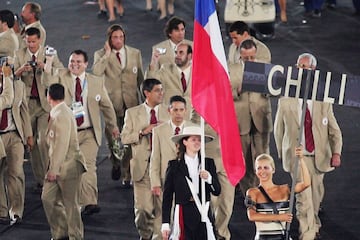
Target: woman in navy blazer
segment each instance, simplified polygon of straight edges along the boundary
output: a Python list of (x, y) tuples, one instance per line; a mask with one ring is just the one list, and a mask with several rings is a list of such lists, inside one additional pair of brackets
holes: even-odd
[[(199, 240), (204, 239), (215, 239), (212, 221), (210, 221), (212, 215), (209, 210), (206, 222), (202, 222), (199, 207), (196, 203), (197, 197), (201, 202), (201, 179), (205, 179), (205, 193), (206, 205), (208, 209), (210, 198), (210, 193), (216, 196), (220, 194), (221, 188), (217, 177), (215, 164), (213, 159), (209, 158), (205, 158), (205, 170), (200, 170), (200, 150), (201, 142), (200, 138), (201, 130), (198, 126), (185, 127), (183, 133), (172, 137), (172, 140), (178, 144), (178, 158), (170, 161), (167, 169), (164, 187), (162, 211), (162, 231), (163, 239), (169, 239), (171, 233), (171, 239), (194, 239)], [(170, 234), (170, 222), (173, 197), (176, 205), (172, 230)], [(205, 142), (211, 141), (214, 138), (210, 136), (205, 136)], [(193, 189), (193, 194), (190, 188), (191, 185)]]

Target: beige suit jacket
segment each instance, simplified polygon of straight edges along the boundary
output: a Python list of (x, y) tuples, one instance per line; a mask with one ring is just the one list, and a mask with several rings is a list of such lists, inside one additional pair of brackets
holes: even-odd
[[(36, 80), (39, 94), (40, 100), (41, 105), (44, 111), (48, 112), (50, 111), (50, 107), (48, 103), (45, 95), (45, 91), (48, 86), (44, 80), (44, 70), (37, 68), (35, 72), (36, 76)], [(32, 60), (32, 56), (26, 47), (16, 51), (15, 56), (15, 60), (14, 67), (15, 71), (26, 63)], [(28, 72), (23, 72), (21, 76), (21, 80), (25, 83), (26, 89), (26, 95), (29, 101), (31, 94), (31, 89), (34, 75), (32, 70)], [(61, 63), (57, 55), (55, 54), (54, 59), (52, 64), (53, 68), (64, 68), (63, 64)], [(45, 56), (44, 48), (40, 47), (36, 61), (44, 62)]]
[[(12, 77), (6, 77), (2, 80), (3, 86), (3, 90), (1, 94), (0, 95), (0, 118), (1, 120), (2, 110), (3, 110), (7, 108), (10, 108), (13, 102), (14, 98), (14, 93)], [(6, 154), (4, 146), (2, 141), (0, 137), (0, 159), (1, 159), (6, 156)]]
[[(256, 59), (260, 62), (269, 63), (271, 63), (271, 54), (269, 49), (265, 44), (258, 40), (252, 37), (251, 39), (254, 41), (257, 47)], [(233, 43), (229, 46), (228, 61), (230, 63), (238, 63), (239, 61), (236, 56), (237, 46)]]
[[(114, 109), (104, 85), (104, 79), (95, 75), (88, 73), (86, 73), (85, 77), (86, 81), (87, 91), (87, 105), (89, 114), (90, 122), (94, 130), (96, 142), (100, 147), (102, 138), (101, 115), (101, 111), (105, 120), (105, 126), (110, 133), (117, 125), (116, 117)], [(75, 98), (75, 85), (70, 72), (68, 69), (59, 69), (56, 75), (52, 76), (51, 82), (58, 82), (62, 84), (65, 88), (65, 101), (68, 106), (70, 106)]]
[(104, 48), (95, 52), (94, 57), (93, 73), (100, 76), (104, 76), (106, 89), (113, 104), (117, 116), (124, 116), (125, 110), (128, 108), (134, 107), (140, 103), (139, 95), (140, 91), (140, 86), (144, 79), (144, 75), (143, 73), (141, 52), (137, 49), (125, 45), (126, 60), (124, 69), (122, 69), (117, 58), (115, 53), (111, 52), (110, 56), (106, 58)]
[[(150, 175), (151, 187), (156, 187), (163, 186), (165, 179), (166, 170), (168, 166), (168, 162), (171, 160), (176, 159), (177, 155), (177, 149), (175, 143), (171, 139), (172, 136), (174, 136), (174, 132), (170, 122), (170, 120), (158, 126), (153, 129), (153, 134), (152, 149), (150, 161)], [(183, 127), (191, 126), (196, 125), (189, 121), (185, 121)]]
[[(167, 39), (153, 46), (152, 49), (153, 53), (158, 48), (166, 49), (165, 52), (166, 50), (165, 54), (161, 55), (159, 59), (158, 64), (155, 69), (159, 69), (163, 64), (174, 63), (175, 65), (175, 50), (172, 46), (170, 42), (170, 39)], [(191, 47), (193, 46), (193, 42), (189, 40), (185, 39), (184, 38), (183, 42), (191, 45)]]
[(170, 98), (175, 95), (182, 96), (186, 101), (189, 115), (187, 117), (189, 120), (189, 116), (192, 110), (191, 94), (192, 82), (192, 77), (190, 73), (190, 78), (187, 84), (186, 92), (183, 91), (181, 80), (181, 75), (176, 65), (172, 63), (169, 64), (162, 65), (160, 69), (157, 70), (147, 71), (146, 78), (155, 78), (160, 80), (164, 89), (164, 97), (163, 102), (167, 107), (169, 104)]
[[(26, 26), (25, 25), (25, 30), (26, 30), (31, 27), (34, 27), (39, 29), (40, 31), (41, 44), (44, 48), (46, 41), (46, 33), (45, 29), (41, 23), (40, 21), (37, 21), (33, 23)], [(22, 48), (26, 47), (25, 36), (25, 31), (21, 31), (24, 33), (21, 36), (22, 40), (23, 39), (20, 43), (20, 48)]]
[(78, 139), (77, 136), (77, 129), (75, 120), (71, 110), (64, 102), (57, 105), (56, 110), (51, 114), (46, 135), (49, 148), (49, 163), (48, 170), (57, 175), (59, 175), (61, 180), (75, 178), (85, 171), (86, 167), (85, 161), (80, 152)]
[[(312, 112), (312, 128), (315, 145), (315, 167), (321, 172), (327, 172), (335, 169), (330, 166), (330, 161), (333, 153), (341, 154), (342, 146), (342, 137), (341, 132), (334, 115), (332, 105), (327, 103), (313, 101)], [(282, 159), (283, 167), (285, 171), (290, 172), (293, 167), (295, 159), (294, 150), (298, 143), (300, 125), (299, 118), (299, 106), (298, 99), (292, 98), (281, 98), (278, 102), (278, 108), (275, 119), (274, 130), (274, 135), (279, 157)]]
[(19, 42), (17, 37), (15, 33), (12, 29), (10, 29), (6, 31), (2, 33), (2, 34), (0, 37), (0, 57), (6, 57), (10, 56), (13, 57), (15, 53), (15, 51), (19, 49)]
[[(145, 174), (150, 158), (151, 150), (149, 138), (151, 136), (144, 136), (140, 137), (140, 131), (148, 126), (149, 126), (149, 117), (146, 111), (145, 103), (126, 110), (125, 114), (124, 125), (123, 129), (121, 133), (121, 139), (124, 144), (131, 144), (132, 152), (132, 158), (130, 162), (130, 168), (131, 174), (133, 181), (138, 181), (142, 179)], [(165, 122), (169, 119), (169, 115), (166, 107), (160, 104), (157, 115), (157, 120), (161, 122)]]
[(22, 140), (23, 144), (27, 144), (27, 138), (31, 136), (33, 136), (30, 118), (27, 99), (26, 97), (25, 84), (21, 81), (15, 81), (14, 84), (14, 102), (13, 100), (11, 111), (12, 109), (12, 114), (13, 120), (20, 137)]
[(229, 71), (233, 97), (235, 109), (237, 116), (238, 124), (240, 131), (241, 135), (249, 134), (251, 127), (253, 121), (256, 128), (260, 133), (267, 133), (273, 131), (273, 125), (271, 111), (271, 105), (269, 96), (260, 93), (250, 92), (241, 92), (241, 94), (238, 94), (238, 88), (241, 87), (243, 78), (243, 63), (237, 63), (235, 64), (229, 64)]

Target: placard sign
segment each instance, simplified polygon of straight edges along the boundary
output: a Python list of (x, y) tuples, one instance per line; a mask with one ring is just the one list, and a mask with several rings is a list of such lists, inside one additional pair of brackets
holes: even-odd
[(290, 66), (286, 68), (280, 65), (251, 62), (246, 62), (245, 64), (242, 89), (244, 91), (249, 91), (267, 93), (273, 96), (283, 96), (301, 98), (304, 94), (306, 78), (307, 74), (311, 74), (310, 81), (309, 99), (342, 105), (360, 107), (360, 76), (354, 76), (329, 72), (321, 72), (320, 70), (310, 71), (295, 67)]

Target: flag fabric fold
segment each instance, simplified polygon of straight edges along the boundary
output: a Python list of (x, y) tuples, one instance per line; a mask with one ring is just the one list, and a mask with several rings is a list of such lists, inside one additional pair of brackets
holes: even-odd
[(245, 164), (237, 121), (235, 111), (224, 49), (215, 4), (213, 0), (195, 0), (194, 40), (193, 47), (192, 89), (192, 103), (195, 110), (203, 117), (206, 122), (212, 126), (219, 135), (223, 164), (229, 180), (234, 187), (245, 174)]

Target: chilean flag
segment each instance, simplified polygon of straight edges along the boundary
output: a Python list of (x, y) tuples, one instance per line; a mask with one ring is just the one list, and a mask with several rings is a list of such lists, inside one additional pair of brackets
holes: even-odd
[(207, 123), (211, 125), (219, 135), (220, 141), (223, 164), (230, 182), (235, 186), (245, 174), (245, 166), (240, 137), (234, 106), (226, 60), (220, 29), (214, 2), (214, 0), (195, 0), (195, 10), (194, 31), (192, 81), (192, 103), (194, 108), (204, 119)]

